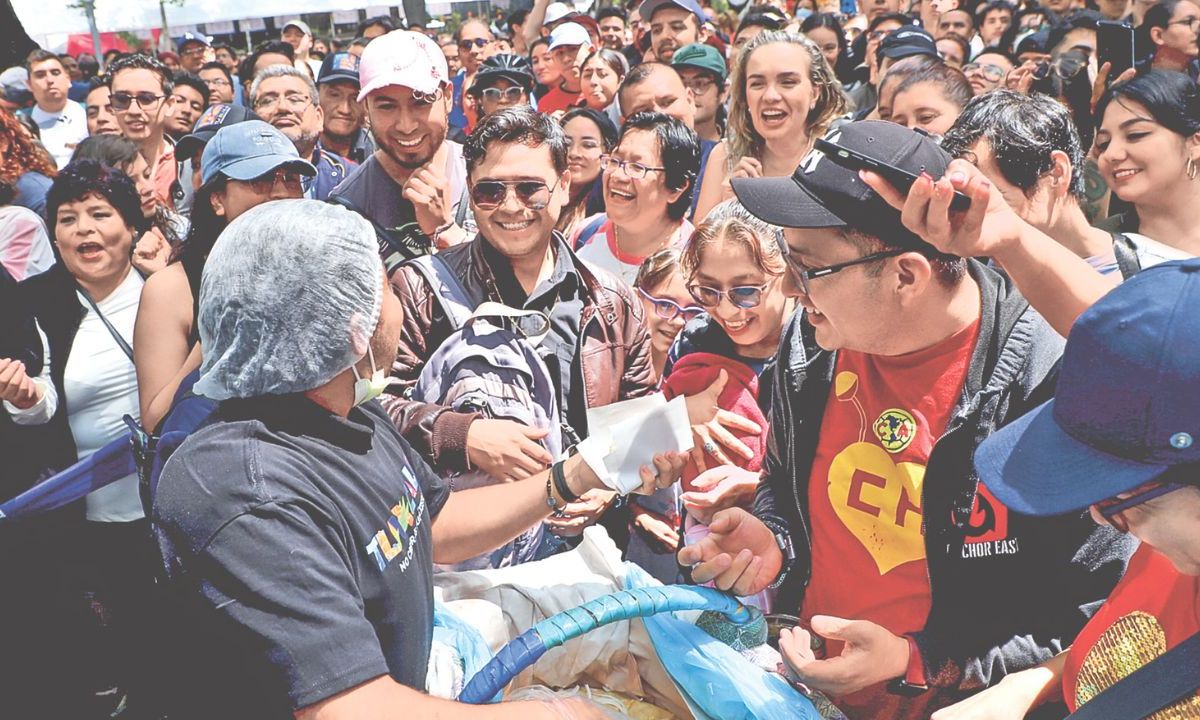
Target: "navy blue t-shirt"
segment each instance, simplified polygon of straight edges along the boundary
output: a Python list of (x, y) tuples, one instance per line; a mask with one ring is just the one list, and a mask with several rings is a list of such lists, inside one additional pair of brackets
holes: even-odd
[(169, 577), (166, 602), (180, 688), (171, 691), (184, 716), (202, 717), (291, 718), (293, 712), (386, 673), (408, 686), (423, 691), (432, 636), (433, 601), (431, 523), (447, 499), (448, 489), (401, 437), (376, 401), (369, 402), (341, 419), (299, 394), (223, 402), (212, 422), (189, 436), (164, 467), (153, 510), (155, 529)]

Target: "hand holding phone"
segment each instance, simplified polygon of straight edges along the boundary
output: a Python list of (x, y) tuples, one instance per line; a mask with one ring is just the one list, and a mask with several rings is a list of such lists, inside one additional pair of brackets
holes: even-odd
[[(815, 149), (823, 153), (829, 160), (846, 169), (853, 171), (867, 170), (879, 174), (900, 192), (906, 195), (919, 176), (912, 173), (819, 137), (815, 142)], [(970, 198), (956, 190), (950, 204), (951, 209), (957, 211), (966, 210), (970, 205)]]

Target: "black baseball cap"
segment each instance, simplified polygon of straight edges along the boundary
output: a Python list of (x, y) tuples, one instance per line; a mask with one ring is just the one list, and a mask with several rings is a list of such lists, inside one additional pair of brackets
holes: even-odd
[[(857, 173), (837, 165), (817, 150), (812, 150), (789, 177), (738, 178), (732, 179), (732, 188), (740, 203), (752, 214), (770, 224), (791, 228), (852, 228), (903, 247), (921, 248), (928, 244), (902, 226), (899, 212), (885, 201), (860, 179)], [(923, 172), (938, 180), (944, 175), (951, 159), (930, 136), (887, 121), (860, 121), (844, 124), (828, 132), (825, 139), (869, 157), (918, 175)]]
[(211, 138), (223, 127), (250, 120), (260, 120), (259, 116), (246, 107), (233, 104), (218, 103), (208, 107), (197, 120), (192, 132), (179, 140), (175, 147), (175, 156), (178, 161), (184, 161), (197, 155)]
[(884, 37), (879, 46), (878, 53), (880, 58), (889, 58), (893, 60), (898, 60), (909, 57), (922, 55), (936, 58), (940, 57), (933, 37), (923, 28), (912, 25), (907, 25), (892, 31)]
[(328, 83), (340, 81), (352, 82), (358, 88), (360, 84), (358, 69), (359, 63), (359, 57), (347, 52), (336, 52), (326, 56), (323, 61), (316, 81), (318, 85)]

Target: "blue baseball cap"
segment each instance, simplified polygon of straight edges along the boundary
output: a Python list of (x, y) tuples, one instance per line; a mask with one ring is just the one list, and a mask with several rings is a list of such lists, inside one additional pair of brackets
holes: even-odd
[(309, 176), (316, 176), (316, 169), (312, 164), (300, 158), (292, 142), (280, 131), (262, 120), (248, 120), (220, 128), (206, 144), (201, 158), (202, 184), (207, 186), (219, 173), (230, 179), (242, 181), (253, 180), (286, 164)]
[(1010, 509), (1030, 515), (1054, 515), (1075, 511), (1143, 485), (1175, 466), (1200, 462), (1200, 312), (1200, 258), (1157, 265), (1134, 276), (1082, 314), (1072, 329), (1062, 361), (1055, 398), (994, 433), (978, 447), (974, 459), (977, 473), (993, 494)]
[(359, 63), (359, 57), (347, 52), (338, 52), (327, 55), (323, 61), (316, 81), (318, 85), (340, 81), (353, 83), (357, 89), (360, 85), (358, 69)]
[(667, 6), (674, 6), (690, 12), (696, 16), (698, 24), (702, 25), (708, 20), (708, 16), (696, 0), (644, 0), (639, 9), (639, 13), (642, 19), (647, 22), (651, 21), (654, 14), (660, 9)]

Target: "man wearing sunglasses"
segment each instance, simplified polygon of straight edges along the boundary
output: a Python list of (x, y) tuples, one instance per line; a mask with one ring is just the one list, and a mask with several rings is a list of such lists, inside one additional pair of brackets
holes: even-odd
[(484, 61), (476, 75), (475, 80), (468, 90), (468, 95), (473, 99), (480, 120), (489, 115), (507, 107), (529, 106), (531, 93), (535, 82), (528, 60), (520, 56), (509, 54), (496, 54)]
[(420, 33), (398, 30), (372, 40), (363, 52), (359, 65), (360, 90), (356, 99), (364, 105), (377, 150), (330, 195), (349, 203), (381, 227), (401, 236), (415, 231), (427, 237), (437, 247), (446, 247), (466, 240), (475, 228), (467, 200), (466, 174), (461, 145), (448, 139), (449, 117), (452, 107), (451, 84), (444, 55), (434, 41)]
[[(981, 443), (974, 460), (980, 477), (993, 494), (1015, 511), (1040, 516), (1081, 514), (1142, 540), (1121, 582), (1067, 651), (937, 716), (933, 720), (991, 716), (997, 711), (1022, 718), (1031, 708), (1060, 693), (1072, 711), (1096, 698), (1097, 693), (1200, 630), (1200, 399), (1200, 315), (1185, 309), (1200, 301), (1200, 261), (1194, 259), (1156, 265), (1112, 291), (1081, 315), (1067, 342), (1055, 397)], [(1200, 700), (1193, 692), (1152, 717), (1195, 717)], [(1196, 668), (1179, 663), (1173, 672), (1196, 678)], [(1150, 697), (1156, 688), (1143, 679), (1136, 694)], [(1138, 717), (1165, 706), (1137, 708)]]
[[(977, 261), (946, 255), (906, 228), (901, 215), (852, 172), (814, 150), (789, 177), (734, 180), (734, 192), (751, 213), (783, 228), (802, 307), (783, 332), (771, 406), (771, 439), (753, 515), (737, 508), (716, 515), (712, 536), (678, 555), (697, 581), (712, 579), (742, 595), (777, 585), (776, 609), (800, 616), (802, 628), (785, 632), (779, 646), (797, 679), (828, 692), (850, 718), (920, 718), (1014, 671), (1034, 666), (1068, 646), (1096, 603), (1110, 592), (1131, 550), (1129, 541), (1081, 516), (1037, 520), (1014, 513), (978, 484), (970, 460), (973, 449), (996, 428), (1014, 421), (1050, 393), (1063, 340), (1006, 279)], [(846, 124), (825, 138), (844, 149), (919, 176), (942, 177), (950, 159), (929, 137), (890, 123), (868, 121)]]
[(464, 93), (474, 84), (476, 76), (484, 60), (494, 52), (495, 38), (487, 24), (477, 18), (465, 21), (454, 36), (457, 46), (460, 69), (453, 77), (453, 111), (450, 117), (450, 125), (469, 133), (473, 123), (473, 113), (465, 102)]
[(280, 65), (270, 67), (260, 72), (252, 84), (250, 94), (251, 105), (257, 114), (291, 140), (300, 156), (311, 162), (317, 169), (317, 175), (304, 183), (304, 196), (310, 199), (325, 200), (336, 186), (340, 184), (354, 164), (320, 146), (319, 140), (324, 121), (317, 85), (304, 69)]
[[(621, 281), (582, 263), (554, 227), (568, 198), (567, 139), (558, 122), (529, 108), (510, 108), (486, 117), (468, 140), (466, 150), (472, 205), (480, 231), (474, 240), (439, 253), (463, 286), (478, 302), (493, 301), (543, 314), (549, 319), (550, 331), (537, 346), (555, 385), (564, 448), (572, 447), (588, 436), (586, 409), (653, 393), (656, 380), (641, 304)], [(460, 413), (438, 405), (414, 402), (397, 395), (383, 402), (405, 437), (438, 471), (481, 469), (500, 480), (519, 480), (542, 471), (552, 459), (538, 441), (546, 433), (509, 420), (481, 419), (478, 414)], [(429, 284), (416, 269), (404, 266), (391, 279), (405, 309), (406, 320), (393, 373), (405, 387), (415, 383), (426, 360), (453, 331)], [(566, 508), (563, 533), (578, 534), (605, 510), (613, 495), (609, 493)]]
[(147, 164), (151, 167), (156, 198), (159, 204), (174, 210), (173, 187), (177, 181), (178, 170), (174, 155), (174, 147), (166, 134), (166, 127), (174, 112), (174, 106), (170, 99), (173, 83), (170, 71), (161, 61), (143, 54), (131, 54), (118, 59), (110, 65), (108, 74), (111, 90), (110, 101), (122, 134), (137, 145)]

